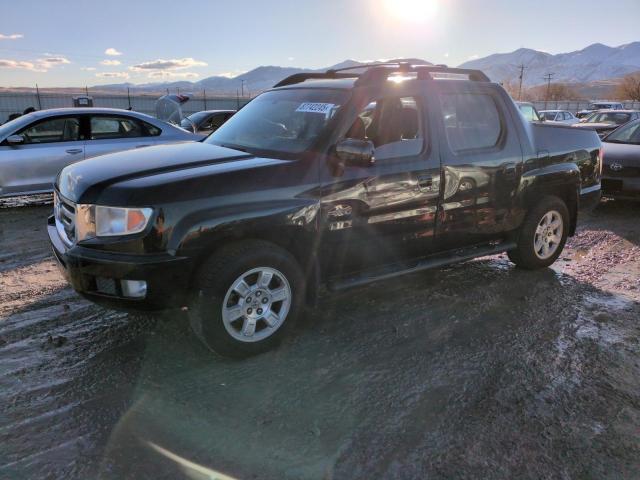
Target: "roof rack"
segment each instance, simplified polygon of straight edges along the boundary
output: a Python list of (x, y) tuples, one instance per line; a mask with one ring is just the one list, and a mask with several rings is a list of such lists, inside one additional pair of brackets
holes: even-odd
[[(417, 80), (434, 80), (433, 74), (444, 73), (442, 74), (466, 75), (470, 81), (483, 82), (490, 82), (489, 78), (479, 70), (447, 67), (446, 65), (426, 65), (420, 64), (414, 65), (407, 62), (391, 62), (389, 63), (381, 63), (358, 65), (336, 69), (331, 69), (321, 73), (315, 72), (294, 74), (277, 83), (274, 88), (300, 83), (312, 79), (323, 79), (356, 78), (356, 85), (359, 86), (383, 82), (391, 75), (399, 73), (416, 73)], [(344, 74), (349, 70), (367, 69), (361, 73), (353, 72)]]

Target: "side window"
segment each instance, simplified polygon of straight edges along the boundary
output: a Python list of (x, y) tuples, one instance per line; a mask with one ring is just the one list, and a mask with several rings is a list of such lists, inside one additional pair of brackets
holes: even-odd
[(35, 124), (30, 125), (18, 133), (24, 137), (24, 144), (35, 144), (74, 141), (80, 140), (80, 123), (78, 118), (71, 117), (54, 118), (41, 121)]
[(212, 116), (210, 120), (210, 124), (211, 124), (210, 128), (213, 130), (216, 130), (225, 122), (226, 118), (226, 114), (217, 114), (213, 116)]
[(146, 136), (146, 132), (143, 128), (141, 123), (135, 119), (126, 117), (95, 116), (91, 118), (91, 139), (94, 140), (122, 138), (133, 138)]
[(144, 136), (158, 136), (162, 133), (161, 129), (153, 125), (146, 122), (141, 122), (143, 125), (145, 132), (146, 130), (146, 135)]
[(499, 112), (492, 96), (487, 94), (465, 93), (441, 94), (442, 111), (447, 139), (452, 150), (456, 152), (474, 149), (493, 148), (498, 142), (502, 133), (502, 124)]
[(532, 107), (528, 105), (523, 105), (519, 107), (521, 111), (527, 120), (531, 122), (535, 120), (535, 116), (534, 112), (533, 107)]
[(416, 155), (422, 151), (424, 144), (421, 110), (416, 97), (387, 97), (370, 102), (359, 114), (355, 121), (346, 133), (345, 137), (372, 141), (375, 147), (375, 156), (377, 160)]

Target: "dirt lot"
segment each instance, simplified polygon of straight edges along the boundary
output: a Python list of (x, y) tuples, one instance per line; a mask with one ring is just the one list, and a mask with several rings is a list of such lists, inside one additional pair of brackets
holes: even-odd
[(221, 478), (215, 471), (239, 478), (274, 479), (470, 478), (495, 479), (640, 479), (640, 205), (607, 201), (587, 218), (554, 269), (530, 273), (514, 269), (504, 256), (482, 259), (324, 298), (318, 309), (307, 314), (281, 349), (246, 361), (222, 361), (195, 342), (181, 313), (148, 318), (109, 312), (80, 299), (63, 282), (50, 255), (44, 226), (50, 205), (0, 208), (0, 478), (119, 479)]

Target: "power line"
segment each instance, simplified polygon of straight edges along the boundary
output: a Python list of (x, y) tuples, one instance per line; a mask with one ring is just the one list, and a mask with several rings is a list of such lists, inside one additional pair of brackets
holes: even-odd
[(528, 67), (527, 68), (524, 64), (520, 64), (522, 65), (519, 65), (520, 72), (519, 77), (519, 87), (518, 100), (521, 101), (522, 99), (522, 88), (523, 84), (524, 72)]
[(551, 80), (555, 73), (547, 73), (544, 77), (544, 78), (547, 82), (547, 87), (545, 99), (545, 109), (547, 109), (547, 105), (549, 98), (550, 90)]

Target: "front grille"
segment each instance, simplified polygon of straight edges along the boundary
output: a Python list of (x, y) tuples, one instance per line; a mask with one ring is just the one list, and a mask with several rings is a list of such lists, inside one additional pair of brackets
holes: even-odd
[(76, 211), (74, 203), (64, 199), (61, 195), (56, 192), (54, 200), (54, 213), (57, 231), (64, 243), (70, 246), (76, 241), (75, 223)]

